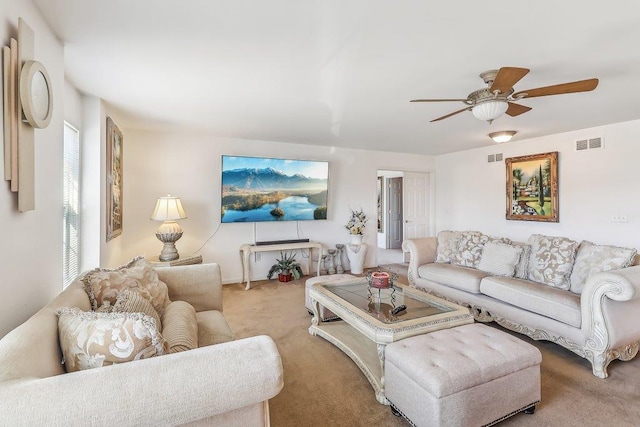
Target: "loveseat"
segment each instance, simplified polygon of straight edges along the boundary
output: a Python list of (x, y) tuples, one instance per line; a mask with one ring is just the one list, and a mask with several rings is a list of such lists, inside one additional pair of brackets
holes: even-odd
[(158, 276), (167, 285), (171, 301), (186, 301), (195, 308), (198, 331), (198, 348), (124, 363), (66, 373), (58, 336), (58, 310), (62, 307), (77, 307), (86, 312), (92, 308), (80, 276), (50, 303), (0, 340), (0, 425), (182, 425), (269, 426), (268, 400), (278, 394), (283, 386), (283, 374), (280, 354), (269, 336), (259, 336), (235, 341), (222, 314), (222, 287), (220, 270), (217, 264), (198, 265), (156, 268)]
[(442, 231), (435, 237), (404, 240), (402, 248), (410, 254), (408, 277), (410, 285), (470, 308), (477, 321), (486, 322), (494, 321), (506, 328), (526, 335), (536, 340), (549, 340), (566, 348), (591, 362), (594, 376), (606, 379), (608, 365), (613, 359), (630, 360), (638, 353), (640, 337), (640, 261), (635, 249), (596, 245), (590, 242), (577, 242), (561, 237), (534, 235), (525, 243), (486, 236), (479, 232)]

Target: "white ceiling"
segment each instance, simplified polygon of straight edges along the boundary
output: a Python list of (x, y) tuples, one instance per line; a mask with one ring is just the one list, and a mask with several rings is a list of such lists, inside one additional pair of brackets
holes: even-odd
[[(640, 118), (634, 95), (640, 92), (640, 28), (635, 1), (565, 0), (526, 2), (507, 0), (480, 1), (372, 0), (181, 0), (33, 0), (64, 44), (67, 79), (83, 92), (103, 99), (129, 118), (119, 127), (152, 129), (183, 128), (203, 129), (216, 135), (261, 140), (427, 154), (440, 154), (490, 145), (488, 132), (511, 129), (519, 132), (514, 140), (523, 139)], [(503, 116), (490, 125), (465, 112), (434, 124), (428, 121), (464, 107), (462, 103), (408, 103), (414, 98), (465, 98), (471, 92), (485, 86), (478, 73), (506, 65), (532, 69), (515, 87), (515, 91), (595, 77), (601, 82), (594, 92), (553, 96), (520, 101), (534, 110), (517, 117)]]

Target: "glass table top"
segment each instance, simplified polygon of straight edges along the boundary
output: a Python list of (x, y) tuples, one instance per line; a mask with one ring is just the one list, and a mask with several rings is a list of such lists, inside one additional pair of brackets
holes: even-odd
[[(455, 308), (449, 307), (434, 301), (429, 301), (429, 295), (425, 293), (424, 298), (418, 299), (402, 288), (395, 285), (390, 288), (381, 289), (370, 287), (366, 281), (345, 284), (328, 284), (322, 285), (326, 290), (384, 323), (393, 323), (435, 315), (448, 312), (455, 311)], [(406, 305), (406, 309), (394, 315), (391, 310), (402, 305)]]

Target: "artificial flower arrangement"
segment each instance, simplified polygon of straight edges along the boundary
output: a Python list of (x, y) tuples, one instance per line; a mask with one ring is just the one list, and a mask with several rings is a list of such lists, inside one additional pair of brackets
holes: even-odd
[(358, 211), (351, 210), (351, 215), (349, 220), (345, 227), (351, 235), (363, 235), (364, 233), (365, 224), (368, 220), (365, 214), (362, 209)]

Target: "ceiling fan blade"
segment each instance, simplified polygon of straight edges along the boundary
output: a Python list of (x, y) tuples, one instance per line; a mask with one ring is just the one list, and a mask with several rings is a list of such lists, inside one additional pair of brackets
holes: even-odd
[(527, 112), (531, 110), (533, 108), (526, 106), (522, 105), (513, 103), (512, 102), (508, 102), (508, 108), (506, 112), (506, 114), (510, 115), (510, 116), (514, 117)]
[(465, 102), (468, 100), (466, 99), (417, 99), (409, 101), (412, 102), (445, 102), (456, 101)]
[(560, 84), (532, 89), (528, 90), (520, 91), (512, 95), (513, 99), (518, 97), (527, 98), (537, 97), (580, 92), (585, 92), (593, 90), (598, 86), (599, 80), (595, 78), (590, 79)]
[(513, 88), (514, 84), (523, 78), (530, 70), (525, 68), (509, 67), (503, 67), (499, 69), (499, 70), (489, 90), (493, 93), (498, 90), (501, 93), (507, 93)]
[(471, 109), (471, 107), (468, 107), (461, 109), (441, 117), (440, 117), (430, 121), (433, 122), (439, 121), (452, 116)]

